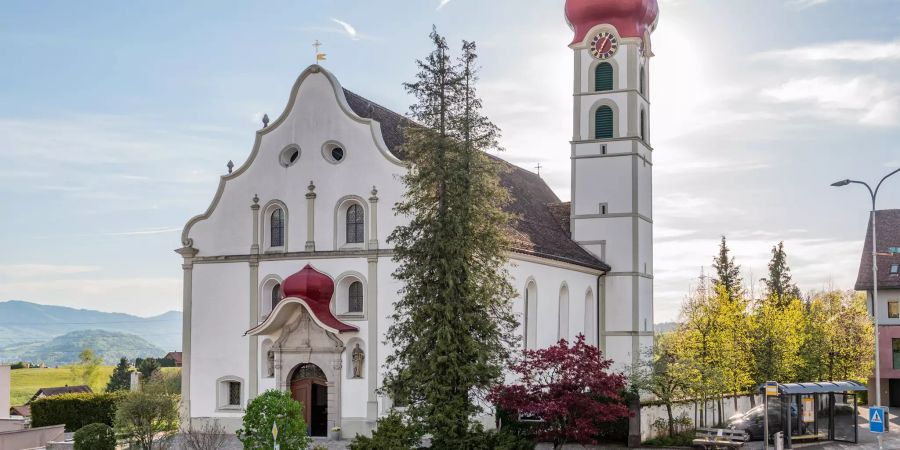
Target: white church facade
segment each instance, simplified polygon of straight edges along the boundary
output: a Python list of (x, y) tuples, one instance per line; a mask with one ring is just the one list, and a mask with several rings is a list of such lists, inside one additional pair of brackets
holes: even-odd
[[(343, 88), (334, 75), (316, 64), (303, 71), (292, 88), (283, 114), (259, 131), (246, 162), (222, 177), (209, 209), (189, 221), (182, 232), (184, 327), (182, 386), (184, 419), (199, 422), (215, 419), (232, 431), (240, 427), (243, 407), (267, 388), (287, 391), (304, 404), (312, 435), (323, 435), (338, 426), (346, 437), (371, 431), (376, 419), (391, 408), (391, 399), (379, 395), (385, 359), (391, 351), (383, 341), (400, 286), (391, 275), (397, 267), (385, 238), (403, 221), (391, 209), (403, 197), (403, 128), (411, 123), (406, 118)], [(510, 228), (509, 275), (518, 295), (513, 304), (525, 348), (540, 348), (583, 334), (620, 368), (632, 363), (653, 340), (652, 181), (652, 149), (649, 143), (649, 37), (659, 15), (655, 0), (567, 0), (566, 15), (577, 36), (572, 43), (575, 70), (573, 138), (568, 153), (562, 142), (556, 157), (572, 159), (572, 202), (562, 202), (537, 175), (510, 164), (501, 181), (512, 195), (509, 211), (517, 216)]]

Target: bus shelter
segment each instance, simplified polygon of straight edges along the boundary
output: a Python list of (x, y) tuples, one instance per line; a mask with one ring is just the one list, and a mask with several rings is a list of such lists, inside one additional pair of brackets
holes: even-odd
[[(867, 389), (864, 385), (851, 381), (804, 383), (778, 384), (778, 396), (770, 396), (768, 400), (769, 436), (779, 432), (784, 432), (784, 448), (792, 448), (793, 441), (801, 441), (824, 440), (857, 443), (858, 439), (858, 416), (857, 393)], [(765, 396), (765, 385), (760, 389)]]

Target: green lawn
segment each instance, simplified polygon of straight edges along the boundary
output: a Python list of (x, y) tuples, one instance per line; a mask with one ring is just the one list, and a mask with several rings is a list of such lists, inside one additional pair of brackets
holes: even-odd
[[(11, 406), (21, 405), (28, 401), (39, 388), (46, 387), (56, 387), (70, 385), (79, 385), (84, 384), (82, 380), (76, 378), (69, 367), (59, 367), (61, 368), (31, 369), (19, 369), (11, 371)], [(114, 366), (102, 366), (100, 370), (99, 381), (90, 387), (96, 392), (100, 392), (104, 389), (113, 371)], [(178, 370), (174, 368), (163, 368), (163, 371)]]

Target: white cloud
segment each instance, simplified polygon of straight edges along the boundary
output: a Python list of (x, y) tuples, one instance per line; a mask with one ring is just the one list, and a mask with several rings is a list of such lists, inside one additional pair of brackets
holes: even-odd
[(790, 6), (795, 7), (800, 9), (804, 9), (828, 3), (829, 0), (790, 0), (786, 3)]
[(860, 124), (878, 126), (890, 126), (896, 124), (900, 118), (900, 94), (895, 86), (874, 77), (866, 76), (843, 78), (822, 76), (810, 78), (790, 80), (777, 87), (764, 90), (762, 96), (778, 103), (791, 103), (812, 104), (807, 113), (817, 116), (845, 123), (854, 121)]
[(359, 40), (359, 35), (357, 31), (353, 26), (346, 22), (335, 18), (331, 18), (332, 21), (341, 26), (346, 34), (353, 40)]
[(36, 264), (6, 264), (0, 266), (0, 276), (18, 279), (25, 278), (43, 277), (64, 275), (79, 274), (98, 271), (101, 269), (97, 266), (79, 265)]
[(761, 59), (785, 61), (789, 62), (798, 60), (803, 61), (847, 61), (860, 62), (894, 60), (900, 60), (900, 38), (889, 42), (877, 41), (845, 41), (781, 50), (776, 50), (757, 54), (754, 58)]

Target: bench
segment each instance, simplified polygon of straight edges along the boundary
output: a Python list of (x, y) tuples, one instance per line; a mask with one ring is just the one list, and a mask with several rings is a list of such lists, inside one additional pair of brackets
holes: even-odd
[(748, 433), (742, 430), (716, 429), (698, 429), (695, 433), (695, 438), (693, 441), (693, 446), (705, 449), (722, 449), (741, 448), (749, 439)]

